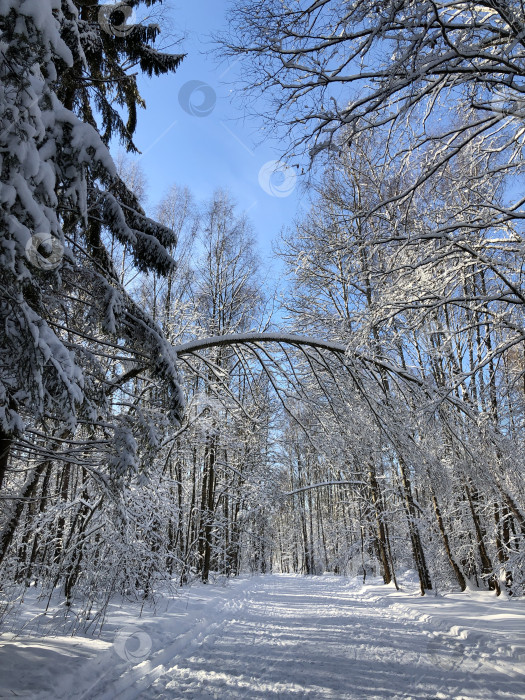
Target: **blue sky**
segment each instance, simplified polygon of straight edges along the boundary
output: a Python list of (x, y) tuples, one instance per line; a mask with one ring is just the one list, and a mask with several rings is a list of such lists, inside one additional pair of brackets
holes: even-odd
[[(188, 186), (198, 200), (207, 199), (218, 186), (231, 190), (241, 210), (246, 210), (253, 224), (262, 257), (268, 264), (271, 253), (271, 241), (277, 237), (283, 225), (290, 224), (296, 212), (301, 195), (299, 180), (294, 182), (293, 170), (261, 175), (271, 195), (259, 184), (259, 173), (266, 163), (280, 159), (281, 154), (274, 143), (266, 142), (261, 145), (261, 123), (244, 120), (240, 101), (231, 100), (232, 84), (239, 66), (233, 62), (219, 64), (211, 54), (210, 34), (224, 28), (227, 2), (204, 0), (185, 2), (172, 0), (170, 14), (175, 30), (187, 36), (181, 47), (187, 55), (177, 72), (169, 76), (140, 79), (140, 89), (148, 108), (140, 111), (135, 143), (141, 151), (140, 161), (148, 180), (148, 210), (154, 206), (173, 183)], [(206, 116), (196, 116), (188, 111), (198, 111), (200, 106)]]

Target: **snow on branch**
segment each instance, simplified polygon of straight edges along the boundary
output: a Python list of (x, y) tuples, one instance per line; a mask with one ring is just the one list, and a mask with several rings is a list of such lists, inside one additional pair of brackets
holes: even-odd
[(253, 332), (249, 333), (227, 334), (218, 336), (214, 336), (202, 339), (198, 339), (179, 345), (174, 348), (178, 355), (183, 355), (210, 348), (215, 347), (262, 342), (274, 342), (300, 346), (305, 345), (316, 348), (330, 350), (328, 351), (346, 354), (346, 348), (343, 344), (319, 339), (278, 332), (270, 333), (261, 333)]
[[(180, 356), (192, 354), (207, 348), (237, 345), (247, 345), (268, 342), (287, 344), (299, 347), (305, 346), (334, 353), (345, 356), (349, 356), (346, 346), (341, 343), (311, 337), (279, 332), (268, 332), (264, 333), (252, 332), (250, 333), (228, 334), (193, 340), (174, 347), (175, 352)], [(416, 376), (386, 360), (369, 357), (362, 354), (353, 352), (353, 356), (357, 359), (375, 366), (379, 369), (391, 372), (421, 386), (424, 382)]]

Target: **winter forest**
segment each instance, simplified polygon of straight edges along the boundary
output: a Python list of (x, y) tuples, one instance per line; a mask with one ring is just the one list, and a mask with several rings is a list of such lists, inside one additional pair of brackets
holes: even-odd
[[(99, 0), (0, 0), (0, 269), (0, 633), (46, 634), (41, 617), (53, 615), (53, 633), (100, 635), (115, 600), (152, 610), (163, 596), (192, 588), (204, 591), (247, 575), (323, 575), (401, 590), (407, 570), (419, 597), (478, 592), (517, 607), (525, 594), (525, 8), (516, 0), (232, 0), (224, 5), (227, 20), (206, 46), (207, 60), (235, 67), (231, 100), (238, 114), (257, 120), (258, 136), (275, 144), (273, 165), (260, 174), (270, 195), (284, 199), (293, 187), (301, 205), (271, 236), (278, 280), (269, 275), (256, 238), (256, 219), (239, 205), (235, 191), (209, 179), (207, 196), (170, 177), (151, 205), (135, 132), (146, 104), (139, 85), (144, 75), (185, 97), (177, 74), (193, 51), (168, 24), (169, 2), (144, 0), (107, 4)], [(224, 693), (213, 697), (293, 697), (285, 688), (281, 695)]]

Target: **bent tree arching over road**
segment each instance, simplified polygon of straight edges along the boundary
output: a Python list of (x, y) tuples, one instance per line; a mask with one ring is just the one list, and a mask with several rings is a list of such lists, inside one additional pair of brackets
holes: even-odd
[[(348, 354), (346, 346), (341, 343), (292, 334), (278, 332), (254, 333), (242, 333), (228, 334), (190, 341), (174, 347), (175, 352), (180, 356), (191, 354), (209, 348), (241, 345), (249, 347), (251, 345), (255, 346), (259, 343), (270, 343), (285, 344), (300, 348), (303, 347), (326, 351), (344, 356)], [(409, 381), (421, 385), (422, 381), (402, 368), (396, 367), (387, 361), (371, 358), (362, 353), (354, 353), (354, 356), (363, 362), (372, 365), (379, 370), (391, 371)]]
[[(321, 373), (323, 368), (337, 384), (333, 371), (322, 357), (321, 350), (336, 355), (342, 368), (349, 372), (354, 386), (365, 400), (370, 413), (370, 421), (375, 423), (397, 453), (414, 562), (419, 576), (421, 593), (432, 588), (431, 580), (417, 523), (418, 515), (410, 480), (410, 472), (403, 454), (403, 440), (409, 438), (412, 446), (417, 450), (413, 434), (408, 433), (397, 439), (392, 413), (396, 411), (396, 399), (390, 389), (391, 383), (388, 376), (406, 381), (412, 392), (412, 384), (421, 390), (425, 403), (434, 403), (433, 410), (443, 411), (443, 402), (450, 403), (454, 409), (458, 409), (472, 421), (472, 416), (466, 407), (459, 405), (449, 393), (441, 394), (427, 382), (404, 367), (397, 367), (390, 361), (370, 357), (360, 352), (353, 352), (350, 359), (348, 349), (341, 343), (280, 332), (272, 333), (251, 333), (228, 334), (190, 341), (174, 348), (178, 356), (193, 355), (200, 357), (201, 351), (213, 348), (233, 348), (240, 346), (252, 350), (266, 371), (266, 361), (271, 360), (266, 352), (262, 358), (256, 352), (264, 344), (287, 345), (297, 348), (304, 352), (304, 348), (316, 350), (315, 367), (310, 363), (311, 372)], [(376, 527), (376, 538), (375, 545), (382, 568), (385, 584), (393, 580), (397, 587), (394, 570), (389, 561), (389, 544), (381, 507), (382, 498), (378, 480), (373, 466), (368, 466), (368, 484), (364, 482), (336, 480), (316, 485), (307, 485), (292, 493), (296, 493), (318, 486), (335, 486), (361, 485), (368, 486), (375, 513)], [(433, 510), (448, 560), (461, 591), (466, 588), (465, 576), (452, 554), (450, 543), (436, 497), (432, 494)], [(506, 503), (521, 525), (525, 525), (525, 520), (522, 512), (512, 497), (498, 481), (498, 488)], [(375, 399), (360, 377), (360, 371), (371, 372), (382, 391), (379, 400)], [(499, 592), (501, 586), (493, 575), (489, 584)], [(483, 557), (488, 575), (488, 558), (482, 546)], [(467, 488), (472, 515), (476, 518), (470, 494)], [(272, 386), (279, 393), (279, 383), (271, 379)], [(423, 450), (418, 458), (425, 460)], [(411, 395), (411, 401), (416, 403), (416, 397)], [(325, 387), (323, 391), (329, 393), (331, 389)], [(297, 421), (306, 434), (307, 430)], [(299, 381), (296, 374), (292, 371), (294, 378)], [(204, 579), (209, 574), (205, 570)], [(213, 481), (213, 473), (209, 478)]]

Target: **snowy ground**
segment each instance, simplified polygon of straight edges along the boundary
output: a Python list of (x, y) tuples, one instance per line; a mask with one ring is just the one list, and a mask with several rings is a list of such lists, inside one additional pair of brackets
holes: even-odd
[(356, 698), (369, 700), (386, 698), (525, 699), (525, 601), (499, 599), (491, 594), (474, 592), (420, 598), (413, 583), (406, 581), (400, 593), (375, 581), (370, 585), (334, 576), (310, 577), (271, 575), (236, 580), (222, 586), (195, 586), (173, 600), (165, 610), (139, 618), (128, 608), (112, 610), (101, 641), (69, 636), (42, 640), (0, 637), (0, 697), (89, 699), (236, 698), (261, 699), (284, 698)]

